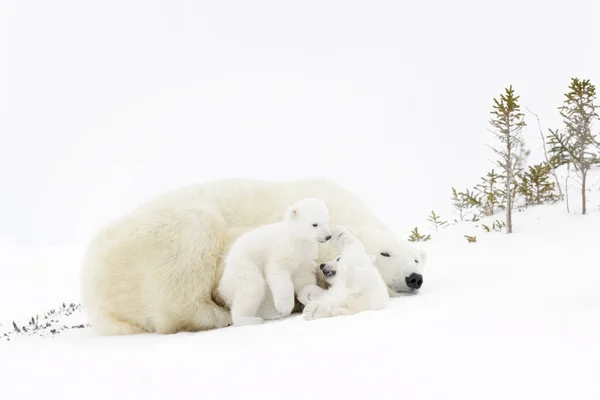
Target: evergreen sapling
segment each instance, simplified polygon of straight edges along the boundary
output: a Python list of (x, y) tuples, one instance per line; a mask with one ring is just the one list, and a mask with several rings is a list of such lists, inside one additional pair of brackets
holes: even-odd
[(505, 194), (504, 205), (506, 213), (506, 233), (512, 233), (512, 216), (514, 196), (516, 193), (516, 173), (523, 161), (524, 149), (523, 151), (522, 129), (526, 124), (524, 120), (524, 115), (520, 110), (520, 106), (518, 102), (520, 96), (515, 96), (512, 86), (505, 89), (505, 93), (501, 94), (500, 99), (494, 98), (494, 104), (491, 113), (493, 117), (490, 121), (492, 128), (492, 132), (500, 143), (498, 147), (491, 149), (500, 157), (496, 164), (501, 167), (505, 179), (504, 192)]

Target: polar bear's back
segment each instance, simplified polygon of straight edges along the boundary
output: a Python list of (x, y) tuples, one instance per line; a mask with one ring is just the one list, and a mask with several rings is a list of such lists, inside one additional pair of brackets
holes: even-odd
[(193, 207), (198, 204), (207, 204), (224, 218), (226, 225), (230, 228), (257, 226), (282, 220), (285, 210), (295, 202), (303, 198), (316, 197), (327, 201), (332, 225), (341, 224), (346, 224), (358, 226), (364, 225), (373, 228), (386, 230), (385, 226), (370, 210), (360, 198), (338, 184), (326, 179), (311, 178), (302, 180), (286, 181), (272, 181), (252, 179), (223, 179), (180, 188), (156, 197), (142, 206), (144, 208), (178, 207), (187, 206)]

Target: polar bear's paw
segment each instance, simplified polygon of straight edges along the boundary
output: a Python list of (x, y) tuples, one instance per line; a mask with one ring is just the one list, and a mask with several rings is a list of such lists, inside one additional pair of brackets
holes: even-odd
[(303, 305), (307, 305), (310, 301), (318, 300), (325, 291), (317, 285), (308, 285), (300, 290), (298, 293), (298, 301), (302, 303)]
[(294, 297), (292, 291), (292, 295), (287, 295), (277, 294), (273, 293), (273, 299), (275, 308), (279, 312), (280, 318), (283, 318), (289, 316), (293, 310), (295, 304)]
[(311, 320), (315, 318), (315, 315), (319, 307), (318, 306), (317, 302), (313, 301), (312, 301), (307, 304), (306, 305), (303, 310), (303, 318), (306, 320)]

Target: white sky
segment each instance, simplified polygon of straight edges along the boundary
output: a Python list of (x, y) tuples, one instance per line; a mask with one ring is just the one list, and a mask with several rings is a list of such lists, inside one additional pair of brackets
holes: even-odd
[[(585, 1), (383, 1), (231, 1), (227, 2), (161, 1), (36, 1), (0, 0), (0, 240), (31, 246), (58, 244), (87, 235), (103, 223), (157, 192), (192, 182), (225, 177), (283, 179), (322, 176), (336, 180), (362, 195), (379, 215), (406, 234), (415, 224), (426, 225), (425, 218), (432, 208), (448, 218), (450, 185), (471, 186), (492, 167), (484, 145), (494, 139), (487, 130), (492, 101), (511, 83), (525, 104), (541, 115), (544, 128), (561, 126), (557, 110), (572, 76), (587, 78), (600, 87), (600, 1)], [(528, 115), (525, 133), (534, 161), (540, 160), (536, 121)]]

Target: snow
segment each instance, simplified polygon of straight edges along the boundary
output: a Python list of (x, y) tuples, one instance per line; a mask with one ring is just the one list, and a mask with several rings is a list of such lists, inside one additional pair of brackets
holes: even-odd
[[(600, 171), (589, 176), (589, 215), (579, 216), (577, 179), (570, 178), (570, 214), (564, 203), (533, 207), (515, 214), (513, 235), (483, 231), (480, 223), (462, 223), (432, 234), (432, 240), (423, 243), (431, 258), (420, 294), (395, 298), (387, 310), (309, 322), (297, 316), (261, 325), (204, 332), (110, 338), (94, 337), (78, 307), (80, 259), (93, 232), (152, 195), (184, 184), (227, 177), (288, 179), (320, 175), (337, 181), (363, 197), (374, 211), (406, 238), (414, 225), (427, 234), (426, 215), (432, 210), (450, 220), (450, 189), (471, 187), (493, 167), (486, 146), (494, 139), (487, 130), (492, 101), (511, 83), (524, 105), (540, 116), (543, 131), (561, 126), (557, 108), (572, 76), (587, 78), (600, 86), (600, 60), (597, 49), (599, 7), (596, 0), (545, 3), (508, 0), (498, 9), (475, 1), (383, 2), (309, 1), (297, 4), (269, 1), (214, 2), (115, 0), (97, 2), (7, 0), (0, 2), (0, 158), (0, 398), (164, 398), (168, 396), (294, 398), (529, 399), (600, 399), (600, 271), (596, 248), (600, 234)], [(523, 132), (532, 164), (543, 160), (537, 121), (524, 110), (528, 125)], [(510, 57), (498, 56), (498, 45), (509, 43)], [(468, 243), (463, 235), (477, 235), (477, 243)], [(577, 60), (560, 55), (568, 47)]]
[[(1, 393), (8, 398), (25, 393), (30, 399), (56, 392), (63, 398), (101, 399), (126, 396), (159, 398), (191, 395), (232, 398), (251, 396), (298, 399), (316, 395), (320, 398), (384, 397), (397, 396), (420, 399), (455, 398), (467, 399), (546, 398), (597, 399), (600, 394), (600, 290), (600, 273), (594, 252), (600, 236), (600, 193), (597, 187), (590, 190), (590, 213), (585, 216), (567, 212), (564, 203), (531, 207), (515, 214), (513, 235), (484, 231), (480, 225), (500, 217), (496, 215), (478, 222), (462, 222), (432, 234), (432, 240), (420, 244), (428, 250), (429, 263), (421, 293), (394, 298), (387, 310), (306, 322), (300, 315), (255, 326), (234, 327), (204, 332), (105, 338), (95, 336), (89, 328), (68, 329), (54, 336), (14, 335), (0, 344)], [(85, 323), (85, 318), (75, 311), (66, 324)], [(477, 243), (467, 243), (464, 235), (477, 235)], [(600, 171), (594, 171), (591, 179), (598, 182)]]

